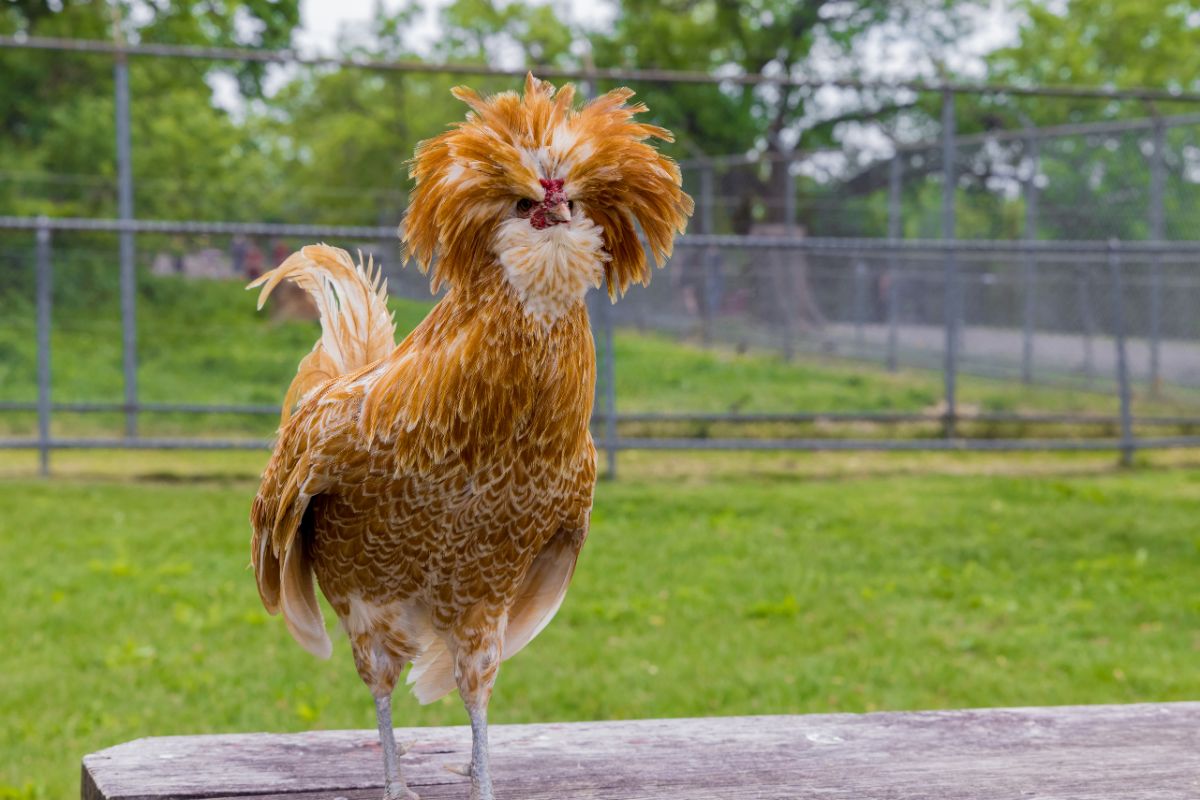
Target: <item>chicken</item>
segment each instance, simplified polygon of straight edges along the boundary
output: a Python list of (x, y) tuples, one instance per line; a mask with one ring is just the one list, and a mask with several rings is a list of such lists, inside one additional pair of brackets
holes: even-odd
[(416, 184), (401, 234), (408, 253), (446, 295), (398, 347), (378, 270), (356, 263), (342, 250), (322, 245), (307, 246), (250, 285), (262, 287), (258, 307), (282, 280), (292, 280), (315, 297), (323, 332), (288, 390), (279, 437), (252, 507), (252, 560), (261, 600), (270, 613), (281, 612), (292, 636), (311, 653), (326, 658), (332, 651), (313, 584), (314, 576), (347, 635), (358, 672), (375, 698), (385, 773), (385, 799), (415, 798), (402, 777), (391, 722), (391, 695), (404, 667), (416, 698), (426, 704), (457, 688), (469, 715), (473, 741), (469, 775), (472, 800), (493, 800), (487, 745), (487, 707), (500, 663), (516, 654), (548, 624), (562, 602), (588, 531), (596, 471), (590, 427), (596, 360), (584, 296), (605, 281), (614, 302), (633, 282), (648, 283), (651, 271), (637, 228), (660, 266), (694, 208), (675, 163), (646, 143), (651, 137), (670, 141), (667, 130), (633, 120), (646, 107), (626, 104), (634, 92), (619, 88), (577, 108), (572, 85), (556, 88), (529, 75), (523, 96), (507, 91), (486, 98), (463, 86), (452, 92), (470, 107), (466, 120), (418, 146), (410, 173)]

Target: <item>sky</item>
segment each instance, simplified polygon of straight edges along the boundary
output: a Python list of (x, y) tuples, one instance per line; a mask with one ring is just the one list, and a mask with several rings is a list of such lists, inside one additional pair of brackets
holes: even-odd
[[(305, 51), (330, 54), (334, 51), (338, 34), (344, 30), (351, 32), (363, 28), (373, 15), (373, 10), (380, 2), (390, 12), (403, 4), (397, 0), (301, 0), (302, 29), (295, 42)], [(603, 24), (613, 16), (607, 4), (590, 0), (567, 0), (565, 7), (568, 20), (590, 26)], [(413, 31), (413, 40), (421, 51), (420, 42), (436, 34), (435, 9), (447, 5), (450, 0), (429, 0), (429, 9)]]
[[(329, 54), (334, 53), (339, 33), (364, 29), (378, 3), (382, 3), (385, 9), (394, 10), (402, 4), (401, 0), (301, 0), (302, 27), (295, 41), (303, 52)], [(953, 56), (951, 66), (969, 73), (978, 69), (980, 56), (1013, 40), (1016, 32), (1016, 18), (1011, 9), (1012, 3), (1004, 0), (991, 0), (989, 8), (981, 13), (975, 34), (962, 42)], [(595, 0), (568, 0), (562, 4), (566, 18), (587, 28), (601, 27), (613, 17), (612, 4)], [(427, 12), (419, 21), (412, 32), (412, 42), (422, 51), (421, 44), (437, 34), (436, 9), (446, 5), (450, 0), (430, 0)], [(870, 65), (884, 76), (898, 65), (913, 63), (904, 53), (880, 52), (870, 55), (877, 63)]]
[[(364, 27), (373, 15), (373, 10), (382, 0), (301, 0), (301, 30), (294, 40), (299, 50), (308, 53), (333, 54), (339, 33)], [(422, 21), (422, 28), (428, 30), (430, 36), (436, 28), (428, 13)], [(383, 1), (385, 9), (394, 10), (400, 3)]]

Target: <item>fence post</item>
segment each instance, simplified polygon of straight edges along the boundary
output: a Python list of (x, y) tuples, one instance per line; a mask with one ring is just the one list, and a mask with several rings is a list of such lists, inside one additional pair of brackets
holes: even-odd
[[(718, 285), (717, 264), (718, 255), (714, 246), (709, 244), (701, 250), (702, 267), (704, 271), (702, 284), (703, 295), (700, 299), (702, 319), (702, 342), (706, 347), (713, 341), (712, 327), (718, 304), (716, 294)], [(715, 181), (713, 162), (705, 157), (700, 168), (700, 190), (701, 198), (699, 220), (700, 233), (709, 235), (714, 233), (714, 219)]]
[[(775, 252), (772, 262), (775, 266), (774, 282), (782, 319), (782, 332), (781, 352), (784, 360), (790, 361), (794, 354), (795, 323), (794, 295), (795, 265), (791, 259), (796, 258), (797, 250), (787, 247)], [(784, 172), (782, 184), (784, 188), (783, 213), (786, 235), (789, 240), (796, 237), (795, 177), (792, 173), (793, 160), (789, 158), (774, 165), (772, 169), (782, 168)]]
[(862, 357), (865, 350), (865, 326), (867, 291), (867, 277), (868, 269), (861, 256), (857, 251), (853, 251), (851, 257), (853, 262), (854, 302), (855, 347), (858, 356)]
[(955, 199), (956, 177), (956, 136), (955, 97), (952, 90), (944, 90), (942, 100), (942, 161), (943, 183), (942, 212), (942, 238), (950, 243), (944, 253), (944, 321), (945, 325), (944, 368), (945, 403), (944, 434), (947, 439), (956, 436), (956, 383), (958, 336), (958, 267), (953, 242), (956, 238), (956, 218)]
[(899, 285), (900, 281), (898, 252), (895, 245), (903, 237), (902, 212), (902, 163), (898, 149), (889, 165), (888, 204), (888, 236), (890, 243), (888, 254), (887, 271), (888, 278), (886, 298), (888, 330), (886, 364), (888, 370), (894, 372), (898, 369), (898, 349)]
[(37, 403), (39, 462), (39, 471), (42, 476), (50, 476), (51, 414), (51, 326), (52, 294), (51, 234), (47, 217), (40, 217), (36, 237), (36, 286), (37, 374), (38, 394)]
[[(126, 434), (127, 438), (136, 438), (138, 422), (136, 295), (136, 273), (134, 259), (134, 233), (130, 230), (122, 230), (119, 235), (120, 259), (120, 299), (122, 323), (122, 341)], [(115, 112), (118, 185), (118, 214), (122, 221), (133, 221), (133, 187), (131, 163), (129, 79), (127, 57), (124, 52), (117, 52), (114, 71), (115, 89)], [(123, 44), (118, 30), (118, 41)]]
[(1108, 259), (1113, 300), (1114, 334), (1117, 380), (1119, 396), (1121, 433), (1120, 444), (1120, 465), (1131, 466), (1135, 449), (1135, 442), (1132, 427), (1131, 392), (1127, 361), (1121, 260), (1118, 250), (1119, 243), (1115, 239), (1108, 242)]
[[(1163, 119), (1155, 112), (1153, 123), (1153, 145), (1150, 168), (1149, 225), (1150, 239), (1160, 243), (1165, 237), (1164, 195), (1166, 178), (1165, 167), (1166, 129)], [(1161, 388), (1160, 355), (1162, 304), (1162, 254), (1156, 251), (1151, 258), (1150, 335), (1150, 359), (1149, 376), (1151, 391), (1157, 395)]]
[(1025, 185), (1025, 196), (1026, 208), (1024, 237), (1029, 246), (1025, 254), (1022, 273), (1023, 309), (1022, 381), (1027, 384), (1033, 382), (1034, 331), (1036, 322), (1036, 280), (1037, 258), (1033, 246), (1037, 239), (1038, 199), (1037, 178), (1040, 172), (1040, 152), (1036, 129), (1028, 121), (1025, 125), (1031, 170)]
[(1095, 317), (1092, 306), (1089, 282), (1090, 271), (1087, 267), (1081, 266), (1076, 268), (1076, 278), (1077, 292), (1083, 329), (1084, 360), (1083, 367), (1085, 376), (1090, 384), (1095, 375), (1095, 368), (1093, 350), (1093, 342), (1095, 334)]
[(604, 357), (603, 362), (605, 409), (605, 420), (604, 431), (607, 466), (607, 478), (614, 481), (617, 476), (617, 444), (614, 333), (614, 314), (610, 297), (606, 295), (600, 298), (601, 317), (604, 342)]

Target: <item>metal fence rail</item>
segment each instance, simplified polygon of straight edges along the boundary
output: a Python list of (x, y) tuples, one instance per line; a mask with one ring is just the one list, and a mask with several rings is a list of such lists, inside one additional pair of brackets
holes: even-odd
[[(784, 249), (798, 252), (887, 254), (892, 253), (942, 254), (946, 252), (1093, 256), (1115, 250), (1127, 255), (1163, 255), (1185, 260), (1200, 254), (1200, 240), (1172, 241), (1130, 240), (1071, 240), (943, 239), (711, 234), (689, 233), (676, 239), (675, 249), (710, 247), (761, 249)], [(229, 236), (295, 237), (358, 240), (394, 239), (401, 229), (397, 226), (344, 226), (251, 222), (191, 221), (55, 217), (0, 216), (0, 230), (29, 231), (63, 231), (150, 234), (154, 233)]]
[[(1020, 451), (1116, 451), (1127, 462), (1137, 450), (1198, 446), (1200, 438), (1186, 433), (1200, 426), (1200, 414), (1134, 414), (1131, 389), (1139, 377), (1129, 366), (1127, 305), (1133, 297), (1146, 306), (1146, 285), (1128, 264), (1179, 267), (1162, 285), (1174, 293), (1200, 296), (1194, 265), (1200, 260), (1200, 242), (988, 241), (750, 237), (695, 234), (678, 240), (675, 257), (652, 285), (615, 306), (599, 301), (592, 307), (601, 368), (594, 428), (612, 474), (621, 450)], [(843, 355), (878, 360), (883, 367), (942, 362), (945, 405), (940, 411), (898, 412), (796, 410), (777, 412), (618, 411), (614, 333), (621, 325), (685, 335), (693, 324), (709, 330), (700, 338), (710, 344), (748, 342), (755, 348), (776, 347), (785, 358), (799, 351), (844, 347)], [(392, 227), (336, 227), (243, 223), (0, 217), (0, 229), (35, 233), (38, 364), (37, 401), (0, 401), (0, 412), (37, 412), (37, 438), (0, 438), (0, 449), (37, 449), (45, 471), (52, 451), (71, 449), (258, 449), (270, 444), (262, 438), (181, 438), (138, 435), (138, 420), (144, 414), (209, 414), (275, 416), (279, 408), (266, 404), (143, 402), (128, 384), (123, 402), (55, 402), (51, 396), (50, 306), (55, 236), (80, 233), (278, 236), (368, 241), (396, 236)], [(954, 401), (962, 372), (988, 374), (986, 354), (976, 353), (969, 335), (979, 327), (971, 315), (990, 314), (992, 350), (1008, 346), (1007, 372), (1032, 378), (1039, 371), (1027, 361), (1038, 353), (1036, 337), (1089, 337), (1114, 352), (1100, 372), (1111, 372), (1116, 414), (966, 410)], [(1057, 335), (1017, 319), (1026, 314), (1030, 258), (1043, 273), (1033, 295), (1043, 296), (1061, 282), (1052, 273), (1065, 270), (1106, 288), (1106, 298), (1091, 298), (1092, 311), (1104, 310), (1104, 325), (1059, 318)], [(756, 426), (868, 425), (879, 429), (879, 436), (803, 435), (696, 436), (688, 430), (698, 424), (750, 429)], [(51, 421), (54, 414), (122, 413), (128, 421), (125, 436), (88, 438), (52, 435)], [(980, 424), (1062, 427), (1063, 436), (972, 436), (964, 429)], [(869, 275), (891, 276), (892, 285), (879, 295), (887, 307), (868, 320), (865, 292)], [(804, 304), (814, 304), (823, 318), (819, 327), (810, 331), (789, 315)], [(914, 355), (908, 340), (936, 331), (937, 346)], [(1176, 327), (1139, 320), (1139, 342)], [(138, 369), (135, 338), (126, 341), (125, 370)], [(730, 311), (726, 306), (736, 297), (750, 297), (748, 309)], [(960, 299), (950, 305), (937, 297), (954, 284)], [(631, 426), (655, 426), (650, 436), (621, 433)], [(1180, 435), (1146, 435), (1154, 429), (1176, 429)], [(790, 280), (788, 293), (780, 294), (780, 277)], [(916, 425), (920, 430), (891, 431), (888, 427)], [(992, 296), (972, 301), (976, 292), (992, 292)]]

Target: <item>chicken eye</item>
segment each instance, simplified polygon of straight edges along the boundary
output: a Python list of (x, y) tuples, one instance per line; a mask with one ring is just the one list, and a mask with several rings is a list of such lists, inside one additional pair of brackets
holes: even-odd
[(521, 198), (516, 205), (516, 210), (518, 214), (528, 214), (532, 209), (534, 205), (533, 201), (527, 198)]
[(572, 213), (574, 212), (575, 208), (575, 203), (573, 200), (569, 200), (567, 204), (568, 206), (568, 210)]

